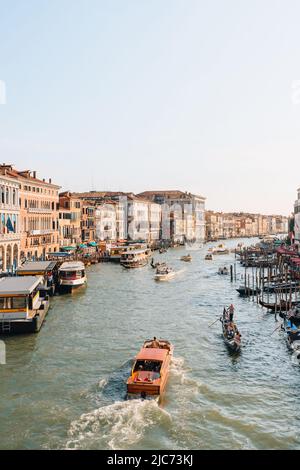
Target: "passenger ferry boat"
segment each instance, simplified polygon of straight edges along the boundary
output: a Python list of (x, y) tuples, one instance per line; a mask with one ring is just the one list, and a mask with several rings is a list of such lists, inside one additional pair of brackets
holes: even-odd
[(79, 261), (72, 262), (66, 262), (61, 265), (58, 272), (59, 282), (59, 287), (62, 292), (72, 292), (73, 290), (85, 285), (87, 281), (86, 273), (85, 271), (85, 267), (83, 263)]
[(144, 248), (139, 250), (133, 250), (128, 252), (124, 252), (121, 256), (121, 260), (120, 261), (121, 265), (125, 268), (139, 268), (144, 266), (148, 264), (149, 257), (146, 253)]
[(114, 246), (110, 249), (110, 260), (114, 262), (120, 262), (123, 254), (129, 253), (137, 250), (144, 249), (147, 256), (151, 256), (151, 251), (147, 246), (145, 243), (131, 243), (133, 244), (125, 245), (125, 244)]
[(150, 339), (145, 341), (142, 348), (135, 358), (134, 364), (132, 368), (131, 375), (127, 381), (127, 395), (139, 395), (145, 399), (148, 395), (153, 396), (160, 396), (164, 392), (167, 382), (169, 374), (169, 368), (173, 352), (173, 347), (169, 341), (160, 339), (157, 343), (156, 347), (153, 347), (153, 343)]
[(0, 334), (34, 333), (39, 331), (49, 308), (49, 297), (41, 295), (40, 287), (43, 283), (43, 278), (40, 276), (26, 276), (22, 277), (6, 277), (0, 279)]

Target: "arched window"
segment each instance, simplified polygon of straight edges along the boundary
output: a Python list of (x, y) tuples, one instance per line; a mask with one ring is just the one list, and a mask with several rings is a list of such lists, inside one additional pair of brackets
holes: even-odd
[(6, 188), (6, 204), (9, 204), (9, 190), (10, 189)]
[(13, 189), (13, 205), (16, 205), (16, 191), (17, 190)]

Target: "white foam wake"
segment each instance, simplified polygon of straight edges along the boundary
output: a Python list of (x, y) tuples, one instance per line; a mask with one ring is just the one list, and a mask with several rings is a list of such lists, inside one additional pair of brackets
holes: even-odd
[(109, 448), (114, 450), (125, 449), (139, 441), (143, 436), (147, 428), (158, 425), (162, 421), (171, 421), (170, 415), (158, 405), (157, 401), (153, 400), (145, 400), (135, 399), (126, 401), (119, 401), (107, 406), (101, 407), (90, 412), (82, 415), (79, 419), (72, 422), (68, 434), (70, 439), (67, 443), (67, 449), (90, 448)]

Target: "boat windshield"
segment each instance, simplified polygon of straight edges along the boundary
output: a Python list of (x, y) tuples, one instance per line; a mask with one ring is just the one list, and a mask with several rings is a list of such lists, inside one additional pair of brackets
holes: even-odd
[(140, 360), (136, 361), (133, 371), (134, 372), (143, 372), (141, 371), (150, 372), (154, 372), (158, 374), (158, 377), (161, 367), (162, 363), (160, 361), (148, 360)]

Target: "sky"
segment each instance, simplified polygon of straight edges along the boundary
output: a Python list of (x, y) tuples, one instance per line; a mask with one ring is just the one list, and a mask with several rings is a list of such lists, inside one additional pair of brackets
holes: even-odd
[(0, 162), (15, 164), (15, 168), (36, 170), (38, 178), (49, 177), (64, 190), (79, 191), (97, 190), (132, 191), (136, 193), (147, 190), (178, 189), (203, 195), (207, 198), (206, 207), (213, 210), (288, 214), (292, 211), (297, 189), (300, 185), (300, 2), (296, 0), (253, 0), (249, 2), (236, 0), (67, 0), (0, 0), (0, 130)]

